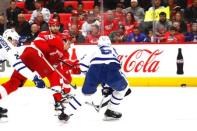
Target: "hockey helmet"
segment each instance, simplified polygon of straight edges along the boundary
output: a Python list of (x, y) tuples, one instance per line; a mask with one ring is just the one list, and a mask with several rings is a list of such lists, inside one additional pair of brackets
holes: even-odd
[(5, 32), (3, 34), (3, 38), (7, 40), (14, 46), (18, 46), (19, 44), (19, 39), (20, 37), (18, 33), (13, 29), (9, 29), (5, 30)]
[(109, 37), (107, 36), (100, 36), (98, 41), (98, 45), (99, 47), (106, 46), (111, 46), (111, 41)]
[(12, 40), (19, 41), (20, 36), (19, 35), (14, 29), (9, 29), (5, 30), (5, 32), (3, 33), (3, 37), (4, 39), (14, 41)]

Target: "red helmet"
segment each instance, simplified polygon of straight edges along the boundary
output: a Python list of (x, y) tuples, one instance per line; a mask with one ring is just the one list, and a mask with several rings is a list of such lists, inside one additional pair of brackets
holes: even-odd
[(48, 23), (49, 26), (53, 26), (54, 25), (59, 26), (60, 24), (58, 20), (56, 19), (50, 19), (50, 21)]

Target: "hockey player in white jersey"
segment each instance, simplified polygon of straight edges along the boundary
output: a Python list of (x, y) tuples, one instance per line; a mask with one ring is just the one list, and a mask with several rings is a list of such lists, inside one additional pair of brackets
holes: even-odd
[(104, 83), (108, 85), (113, 89), (113, 91), (106, 111), (104, 115), (105, 115), (105, 120), (117, 119), (121, 118), (122, 114), (118, 111), (119, 105), (122, 101), (127, 90), (128, 83), (122, 72), (120, 71), (121, 67), (119, 60), (117, 59), (118, 55), (116, 51), (112, 46), (111, 48), (111, 42), (108, 36), (101, 36), (98, 41), (98, 45), (92, 53), (84, 55), (80, 62), (80, 67), (82, 72), (86, 72), (87, 70), (85, 81), (82, 88), (82, 93), (89, 95), (95, 93), (97, 90), (97, 86), (100, 84)]
[[(2, 62), (6, 60), (8, 60), (10, 63), (15, 69), (17, 71), (22, 75), (29, 79), (30, 80), (34, 81), (37, 87), (45, 87), (45, 84), (43, 80), (38, 77), (37, 73), (32, 72), (29, 68), (26, 67), (19, 57), (18, 53), (15, 48), (14, 46), (16, 46), (19, 38), (18, 34), (14, 33), (16, 32), (14, 30), (11, 35), (13, 37), (8, 39), (12, 39), (11, 42), (1, 36), (0, 37), (0, 61)], [(2, 117), (7, 117), (7, 109), (0, 107), (0, 121)], [(7, 95), (7, 93), (5, 89), (4, 88), (0, 88), (0, 100), (3, 97)]]

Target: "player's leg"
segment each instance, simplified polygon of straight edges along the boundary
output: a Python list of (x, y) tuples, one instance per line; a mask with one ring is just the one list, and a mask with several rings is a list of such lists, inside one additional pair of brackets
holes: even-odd
[[(11, 93), (17, 90), (19, 88), (17, 87), (23, 86), (24, 82), (25, 84), (26, 78), (24, 77), (16, 71), (14, 71), (9, 81), (8, 81), (4, 83), (0, 86), (0, 99), (1, 99)], [(7, 118), (7, 114), (8, 110), (5, 108), (0, 107), (0, 120), (4, 119), (2, 118)]]
[(119, 111), (119, 106), (121, 103), (124, 97), (127, 90), (128, 90), (127, 85), (128, 87), (128, 83), (125, 77), (122, 72), (121, 73), (118, 69), (116, 70), (109, 70), (107, 73), (107, 78), (106, 83), (115, 91), (113, 91), (111, 96), (110, 101), (108, 104), (108, 105), (107, 109), (105, 113), (106, 120), (111, 119), (116, 119), (121, 118), (122, 114)]
[[(71, 89), (68, 84), (68, 82), (70, 83), (72, 79), (70, 72), (65, 68), (63, 68), (63, 66), (58, 65), (57, 70), (69, 81), (64, 81), (58, 73), (54, 71), (53, 73), (52, 73), (47, 77), (50, 83), (51, 87), (51, 89), (55, 91), (55, 94), (54, 92), (53, 96), (55, 103), (55, 110), (59, 112), (58, 114), (58, 118), (61, 120), (63, 120), (67, 121), (70, 117), (71, 114), (74, 114), (75, 110), (77, 110), (81, 105), (77, 99), (76, 100), (76, 96), (71, 93), (70, 94)], [(67, 115), (68, 114), (70, 115)]]
[(86, 74), (85, 80), (83, 85), (82, 88), (82, 93), (86, 95), (90, 95), (95, 93), (97, 90), (97, 86), (101, 83), (101, 79), (102, 79), (100, 76), (102, 68), (102, 66), (96, 65), (92, 65), (89, 69), (87, 73)]
[(19, 88), (17, 87), (23, 86), (24, 82), (25, 84), (26, 78), (16, 71), (14, 71), (9, 81), (6, 82), (1, 85), (0, 88), (1, 92), (0, 90), (1, 97), (3, 97), (17, 90)]
[(52, 70), (49, 65), (44, 61), (42, 57), (43, 57), (45, 56), (40, 56), (40, 55), (36, 49), (29, 47), (25, 49), (23, 53), (20, 57), (23, 62), (27, 67), (33, 71), (36, 71), (42, 78), (46, 77), (53, 72), (53, 68)]

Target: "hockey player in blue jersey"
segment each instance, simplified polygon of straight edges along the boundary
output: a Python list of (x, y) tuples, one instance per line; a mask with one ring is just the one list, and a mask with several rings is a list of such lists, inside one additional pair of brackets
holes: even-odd
[(98, 41), (98, 46), (90, 50), (94, 50), (91, 54), (87, 54), (81, 59), (80, 63), (80, 67), (82, 72), (86, 72), (87, 70), (85, 81), (82, 88), (82, 92), (87, 95), (94, 94), (97, 90), (97, 86), (100, 84), (104, 83), (110, 86), (113, 90), (107, 109), (104, 115), (105, 115), (106, 120), (117, 119), (121, 118), (122, 115), (118, 110), (119, 105), (122, 101), (127, 90), (127, 88), (128, 84), (126, 79), (122, 72), (120, 71), (121, 67), (121, 65), (118, 59), (117, 60), (118, 55), (116, 51), (112, 46), (111, 48), (111, 42), (108, 36), (101, 36)]

